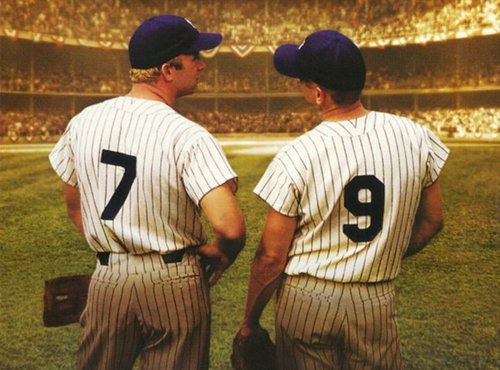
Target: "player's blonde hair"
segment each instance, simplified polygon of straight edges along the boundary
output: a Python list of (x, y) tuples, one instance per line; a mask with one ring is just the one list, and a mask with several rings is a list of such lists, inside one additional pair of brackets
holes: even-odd
[[(145, 83), (152, 82), (158, 79), (161, 74), (162, 64), (161, 66), (151, 67), (152, 68), (143, 69), (131, 68), (129, 71), (129, 76), (132, 83)], [(165, 63), (172, 67), (178, 69), (182, 69), (182, 63), (179, 57), (176, 57)]]
[(150, 68), (144, 69), (131, 68), (129, 71), (129, 76), (132, 83), (145, 83), (155, 81), (161, 74), (161, 67), (154, 67)]

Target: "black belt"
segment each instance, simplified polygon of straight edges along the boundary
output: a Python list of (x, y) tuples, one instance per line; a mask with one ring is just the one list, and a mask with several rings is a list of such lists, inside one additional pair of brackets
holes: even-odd
[[(185, 251), (184, 249), (180, 250), (177, 250), (173, 252), (165, 254), (162, 254), (161, 256), (165, 264), (173, 263), (177, 263), (181, 261), (184, 255)], [(109, 260), (110, 252), (97, 252), (96, 254), (101, 266), (106, 266), (109, 264)]]

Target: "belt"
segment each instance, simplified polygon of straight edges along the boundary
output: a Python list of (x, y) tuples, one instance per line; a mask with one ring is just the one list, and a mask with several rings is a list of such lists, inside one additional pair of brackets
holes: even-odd
[[(165, 254), (162, 254), (161, 256), (165, 264), (173, 263), (177, 263), (181, 261), (184, 255), (185, 251), (184, 249), (180, 250), (177, 250), (173, 252)], [(97, 252), (96, 255), (100, 263), (100, 265), (104, 266), (108, 266), (109, 262), (109, 260), (110, 252)]]

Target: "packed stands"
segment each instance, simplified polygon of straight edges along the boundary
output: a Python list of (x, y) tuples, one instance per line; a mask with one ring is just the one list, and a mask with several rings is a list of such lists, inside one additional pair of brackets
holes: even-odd
[[(318, 124), (322, 120), (319, 112), (315, 110), (310, 110), (301, 112), (261, 113), (195, 112), (186, 113), (187, 117), (199, 123), (213, 133), (219, 134), (242, 133), (303, 133)], [(490, 140), (499, 138), (500, 130), (500, 108), (478, 108), (476, 109), (439, 109), (415, 111), (388, 110), (395, 114), (406, 116), (427, 127), (441, 136), (450, 138), (477, 139), (483, 139)], [(7, 142), (23, 142), (55, 140), (64, 130), (71, 115), (61, 113), (55, 114), (40, 112), (33, 114), (25, 112), (1, 111), (0, 116), (0, 138)]]
[[(206, 57), (207, 67), (198, 86), (197, 93), (188, 98), (185, 113), (213, 133), (301, 133), (313, 127), (321, 119), (315, 110), (305, 110), (297, 81), (280, 75), (272, 68), (272, 46), (285, 42), (296, 42), (317, 29), (334, 28), (353, 38), (362, 48), (368, 68), (364, 97), (369, 109), (390, 111), (412, 117), (444, 137), (498, 139), (500, 72), (500, 53), (497, 46), (500, 35), (499, 8), (495, 0), (443, 0), (398, 2), (391, 0), (295, 0), (292, 7), (289, 0), (257, 0), (253, 1), (219, 0), (202, 1), (186, 0), (104, 0), (99, 2), (52, 0), (3, 0), (0, 23), (0, 40), (3, 53), (0, 68), (0, 89), (2, 101), (0, 116), (0, 137), (4, 141), (43, 141), (55, 139), (62, 132), (70, 117), (85, 106), (127, 92), (130, 87), (126, 47), (130, 34), (140, 21), (153, 14), (168, 13), (185, 15), (203, 30), (222, 32), (225, 37), (223, 45), (252, 45), (261, 49), (243, 56), (225, 50)], [(108, 41), (120, 44), (121, 48), (89, 47), (84, 43), (65, 44), (64, 39)], [(42, 40), (39, 35), (51, 35), (53, 41)], [(19, 37), (19, 32), (30, 33), (28, 38)]]
[(155, 0), (147, 1), (119, 0), (102, 0), (98, 2), (55, 0), (3, 0), (2, 5), (2, 16), (0, 28), (8, 30), (27, 31), (37, 34), (57, 35), (62, 37), (114, 41), (126, 43), (136, 26), (144, 19), (151, 15), (165, 13), (185, 15), (204, 30), (224, 33), (226, 45), (270, 45), (299, 40), (315, 30), (334, 28), (346, 34), (360, 44), (371, 41), (392, 38), (413, 38), (427, 34), (440, 34), (445, 39), (457, 37), (462, 32), (477, 33), (484, 29), (499, 29), (499, 10), (496, 0), (443, 0), (400, 2), (389, 0), (370, 1), (364, 0), (341, 1), (319, 0), (295, 0), (292, 7), (289, 0), (264, 0), (250, 1), (228, 0), (197, 1), (193, 0)]

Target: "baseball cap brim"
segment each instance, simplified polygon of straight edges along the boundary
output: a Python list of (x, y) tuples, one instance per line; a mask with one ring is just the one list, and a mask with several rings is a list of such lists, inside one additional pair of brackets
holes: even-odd
[(273, 63), (276, 70), (280, 73), (287, 76), (295, 78), (302, 78), (303, 76), (299, 69), (298, 64), (298, 59), (299, 45), (289, 44), (284, 44), (277, 48), (274, 54), (273, 59)]
[(193, 53), (205, 50), (213, 49), (218, 46), (221, 42), (223, 38), (221, 34), (215, 33), (204, 33), (200, 32), (197, 39), (182, 52), (185, 53)]

